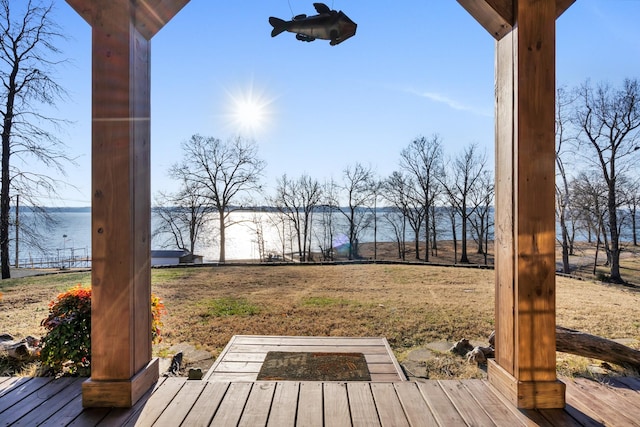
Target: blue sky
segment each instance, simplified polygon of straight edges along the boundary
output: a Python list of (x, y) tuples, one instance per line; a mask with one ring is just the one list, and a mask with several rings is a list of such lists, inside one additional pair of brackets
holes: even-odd
[[(294, 178), (304, 173), (323, 181), (332, 177), (340, 181), (344, 168), (357, 162), (373, 167), (382, 178), (398, 168), (399, 153), (415, 136), (440, 134), (448, 157), (457, 155), (467, 144), (476, 143), (486, 153), (492, 169), (494, 150), (494, 39), (454, 0), (433, 0), (390, 2), (335, 0), (326, 4), (344, 12), (358, 24), (357, 35), (332, 48), (327, 41), (299, 42), (291, 32), (270, 38), (269, 15), (289, 20), (293, 14), (315, 14), (310, 0), (240, 0), (230, 1), (192, 0), (152, 40), (152, 119), (152, 193), (176, 187), (165, 172), (181, 155), (180, 144), (196, 133), (225, 140), (238, 135), (255, 140), (261, 158), (267, 162), (264, 181), (268, 189), (274, 187), (276, 178), (285, 173)], [(557, 22), (557, 84), (575, 86), (590, 78), (593, 82), (607, 81), (618, 86), (625, 77), (640, 77), (640, 0), (578, 0)], [(69, 38), (61, 47), (71, 62), (59, 71), (58, 80), (70, 93), (70, 101), (58, 104), (57, 116), (73, 122), (62, 136), (71, 155), (78, 157), (79, 167), (69, 167), (66, 180), (78, 188), (61, 188), (62, 201), (52, 201), (45, 204), (73, 206), (90, 206), (91, 28), (62, 0), (56, 0), (55, 19)], [(263, 106), (260, 126), (243, 126), (237, 115), (237, 102), (250, 102)]]

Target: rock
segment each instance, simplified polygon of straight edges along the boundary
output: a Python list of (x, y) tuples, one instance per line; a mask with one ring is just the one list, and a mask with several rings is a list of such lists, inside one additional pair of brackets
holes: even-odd
[(449, 351), (455, 354), (462, 356), (466, 356), (469, 352), (473, 350), (474, 348), (471, 344), (468, 339), (462, 339), (459, 341), (450, 348)]
[(484, 364), (486, 363), (488, 358), (491, 358), (495, 356), (495, 350), (491, 347), (486, 347), (476, 346), (475, 348), (466, 354), (466, 358), (469, 363)]

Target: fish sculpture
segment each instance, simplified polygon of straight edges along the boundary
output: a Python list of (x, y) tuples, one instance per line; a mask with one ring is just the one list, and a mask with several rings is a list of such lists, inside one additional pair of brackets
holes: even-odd
[(271, 34), (273, 38), (284, 31), (295, 33), (298, 40), (309, 42), (319, 39), (330, 40), (330, 45), (334, 46), (355, 35), (356, 31), (357, 25), (341, 11), (332, 10), (326, 5), (322, 3), (312, 3), (318, 14), (311, 16), (303, 14), (295, 16), (291, 21), (287, 21), (274, 17), (269, 17), (269, 22), (273, 27)]

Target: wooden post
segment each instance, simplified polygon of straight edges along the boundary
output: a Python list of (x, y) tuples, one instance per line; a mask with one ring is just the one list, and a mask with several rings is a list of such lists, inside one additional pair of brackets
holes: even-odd
[(150, 39), (188, 0), (152, 0), (140, 3), (134, 0), (66, 0), (92, 27), (92, 303), (92, 377), (83, 384), (83, 406), (130, 407), (152, 386), (159, 376), (158, 360), (152, 360), (151, 346), (150, 277), (150, 60)]
[(514, 12), (515, 28), (497, 43), (496, 52), (496, 238), (496, 358), (489, 366), (489, 380), (519, 408), (563, 408), (565, 388), (556, 378), (555, 295), (555, 108), (555, 1), (518, 0)]
[(496, 39), (496, 216), (495, 220), (496, 284), (496, 357), (489, 364), (489, 381), (518, 408), (563, 408), (565, 404), (565, 386), (556, 378), (555, 298), (555, 19), (572, 4), (574, 0), (458, 0)]

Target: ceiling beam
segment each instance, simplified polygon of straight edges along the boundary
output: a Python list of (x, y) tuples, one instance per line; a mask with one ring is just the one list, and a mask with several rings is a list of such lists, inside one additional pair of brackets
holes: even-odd
[[(514, 5), (518, 0), (457, 0), (460, 5), (464, 8), (497, 40), (499, 40), (511, 31), (515, 25), (514, 10)], [(576, 0), (556, 0), (556, 18), (566, 11)]]
[(133, 0), (134, 3), (138, 3), (138, 7), (135, 10), (135, 21), (140, 32), (149, 40), (187, 4), (190, 0), (138, 0), (137, 2)]
[(460, 5), (464, 8), (498, 41), (512, 30), (514, 23), (514, 0), (457, 0)]
[[(131, 15), (137, 29), (148, 41), (190, 1), (188, 0), (129, 0)], [(104, 19), (99, 17), (99, 12), (103, 11), (105, 6), (103, 4), (104, 0), (100, 1), (92, 0), (66, 0), (69, 5), (87, 22), (92, 26), (97, 20)], [(105, 0), (110, 2), (113, 0)]]

